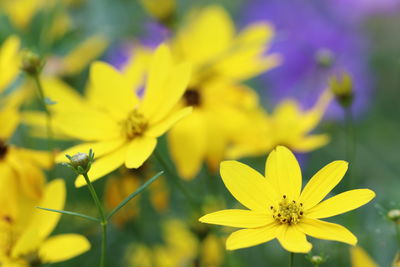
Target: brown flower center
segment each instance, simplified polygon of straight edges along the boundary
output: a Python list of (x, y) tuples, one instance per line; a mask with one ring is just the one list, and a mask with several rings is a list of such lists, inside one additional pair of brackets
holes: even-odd
[(4, 158), (6, 155), (8, 151), (8, 147), (7, 145), (4, 141), (0, 140), (0, 160)]
[(287, 199), (286, 195), (283, 195), (282, 200), (278, 205), (278, 207), (275, 207), (271, 206), (270, 208), (273, 214), (273, 218), (278, 222), (282, 224), (296, 224), (299, 222), (303, 215), (303, 205), (302, 203), (298, 203), (294, 200), (290, 201)]
[(129, 114), (126, 120), (122, 122), (121, 123), (123, 136), (124, 134), (128, 139), (132, 139), (138, 136), (141, 136), (147, 128), (148, 127), (148, 123), (143, 115), (135, 109), (131, 112)]
[(201, 96), (198, 90), (194, 89), (189, 89), (187, 90), (186, 90), (183, 97), (187, 106), (200, 106), (201, 104)]

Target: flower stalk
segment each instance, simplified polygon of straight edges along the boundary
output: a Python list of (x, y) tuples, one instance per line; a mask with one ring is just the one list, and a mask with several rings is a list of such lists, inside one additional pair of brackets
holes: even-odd
[(289, 267), (294, 267), (294, 253), (292, 252), (290, 252)]

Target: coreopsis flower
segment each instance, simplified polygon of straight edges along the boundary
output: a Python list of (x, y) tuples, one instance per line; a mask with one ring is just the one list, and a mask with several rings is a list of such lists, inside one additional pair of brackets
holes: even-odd
[(10, 85), (17, 77), (21, 63), (20, 46), (20, 41), (18, 37), (14, 36), (10, 36), (1, 44), (0, 49), (0, 93), (6, 90)]
[[(141, 176), (138, 171), (127, 170), (121, 172), (121, 177), (110, 177), (107, 181), (104, 194), (105, 209), (112, 210), (133, 192), (135, 192), (145, 180)], [(169, 191), (164, 179), (157, 179), (148, 189), (149, 199), (152, 206), (157, 212), (165, 212), (169, 205)], [(127, 222), (135, 218), (140, 212), (140, 207), (139, 205), (141, 197), (139, 195), (127, 203), (125, 207), (112, 217), (113, 223), (119, 227), (123, 227)], [(150, 173), (149, 177), (152, 176)]]
[(157, 243), (150, 246), (139, 244), (134, 244), (128, 248), (125, 254), (126, 256), (126, 266), (131, 266), (152, 267), (150, 266), (161, 267), (190, 266), (196, 258), (198, 249), (198, 244), (197, 240), (183, 222), (176, 219), (169, 219), (161, 225), (162, 236), (164, 241), (163, 243)]
[(220, 172), (225, 185), (233, 196), (248, 209), (234, 209), (218, 211), (201, 217), (200, 222), (240, 228), (245, 228), (232, 233), (226, 241), (227, 250), (233, 250), (257, 245), (277, 238), (283, 248), (291, 252), (306, 253), (310, 251), (313, 246), (306, 240), (306, 235), (321, 239), (338, 241), (353, 245), (357, 244), (357, 238), (347, 229), (341, 225), (321, 220), (355, 209), (367, 203), (375, 196), (374, 192), (368, 189), (357, 189), (344, 192), (325, 200), (324, 199), (331, 190), (340, 182), (347, 170), (349, 164), (344, 161), (335, 161), (327, 165), (315, 174), (302, 190), (302, 177), (300, 167), (295, 157), (290, 150), (282, 146), (277, 146), (269, 155), (266, 162), (265, 176), (246, 165), (236, 161), (225, 161), (221, 163)]
[(7, 98), (7, 102), (0, 101), (3, 106), (0, 110), (0, 121), (1, 125), (0, 130), (0, 177), (4, 176), (6, 177), (11, 176), (18, 184), (25, 196), (34, 199), (39, 199), (42, 195), (42, 189), (45, 179), (41, 169), (48, 168), (53, 164), (49, 153), (47, 152), (23, 148), (9, 143), (10, 140), (20, 121), (20, 115), (18, 109), (20, 103), (23, 98), (21, 94), (13, 94)]
[(367, 253), (365, 250), (358, 246), (355, 247), (350, 249), (351, 262), (351, 266), (354, 267), (378, 267), (378, 266), (374, 261)]
[(187, 90), (182, 99), (186, 102), (182, 106), (188, 105), (193, 107), (193, 112), (188, 116), (179, 122), (172, 128), (167, 137), (172, 158), (176, 164), (178, 172), (183, 179), (192, 179), (199, 171), (204, 161), (207, 162), (208, 166), (211, 171), (217, 170), (220, 162), (225, 158), (228, 146), (232, 143), (236, 135), (239, 135), (248, 119), (247, 112), (258, 105), (258, 99), (256, 93), (251, 89), (243, 85), (230, 84), (225, 82), (214, 82), (206, 87), (202, 88), (200, 93), (198, 90)]
[(240, 82), (251, 78), (276, 66), (280, 63), (280, 57), (275, 54), (266, 54), (275, 32), (270, 24), (262, 22), (249, 25), (239, 32), (235, 30), (234, 22), (223, 8), (218, 6), (209, 6), (189, 16), (185, 25), (171, 41), (172, 50), (175, 57), (189, 61), (193, 67), (192, 78), (181, 102), (181, 106), (193, 106), (193, 113), (174, 126), (168, 137), (171, 155), (181, 177), (191, 180), (198, 172), (205, 160), (211, 169), (215, 170), (220, 161), (224, 158), (226, 146), (235, 133), (231, 130), (234, 117), (229, 117), (232, 113), (241, 117), (245, 109), (241, 107), (240, 95), (246, 98), (253, 97), (254, 93), (249, 89), (244, 89)]
[(227, 153), (228, 157), (233, 158), (238, 158), (246, 156), (259, 156), (271, 150), (278, 145), (284, 145), (296, 152), (303, 153), (315, 150), (325, 145), (329, 142), (329, 136), (326, 134), (313, 134), (312, 132), (319, 124), (332, 98), (330, 91), (325, 91), (320, 97), (317, 103), (310, 110), (302, 110), (299, 105), (295, 100), (285, 100), (277, 106), (272, 114), (269, 114), (260, 108), (253, 111), (248, 114), (249, 118), (245, 126), (242, 131), (238, 132)]
[(25, 267), (34, 265), (58, 262), (67, 260), (88, 251), (90, 247), (88, 240), (83, 236), (76, 234), (61, 234), (49, 237), (59, 221), (61, 214), (37, 210), (36, 206), (46, 207), (60, 210), (64, 208), (66, 193), (65, 184), (62, 179), (57, 179), (43, 186), (43, 195), (37, 200), (27, 199), (20, 191), (19, 185), (15, 181), (13, 176), (2, 176), (0, 187), (0, 204), (3, 207), (0, 212), (1, 217), (0, 224), (0, 233), (2, 237), (0, 243), (0, 266), (6, 266)]
[[(157, 138), (165, 133), (176, 122), (191, 112), (191, 107), (176, 110), (175, 106), (183, 94), (189, 79), (190, 69), (187, 63), (177, 64), (173, 63), (169, 50), (165, 45), (161, 45), (153, 55), (147, 75), (147, 82), (144, 84), (142, 75), (133, 86), (131, 76), (125, 76), (106, 63), (98, 62), (92, 64), (90, 71), (90, 80), (91, 86), (86, 100), (75, 93), (60, 91), (61, 95), (49, 96), (58, 103), (52, 108), (54, 124), (64, 135), (82, 140), (83, 144), (71, 148), (61, 154), (75, 154), (82, 151), (88, 151), (91, 147), (97, 159), (93, 164), (88, 174), (92, 181), (96, 180), (113, 171), (124, 164), (128, 168), (139, 168), (152, 153), (157, 143)], [(145, 85), (144, 97), (140, 98), (136, 95), (136, 91)], [(76, 186), (81, 186), (87, 184), (81, 175), (76, 181)]]

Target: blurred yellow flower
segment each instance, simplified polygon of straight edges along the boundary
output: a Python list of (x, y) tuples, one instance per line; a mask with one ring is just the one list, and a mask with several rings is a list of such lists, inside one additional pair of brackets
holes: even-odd
[(224, 82), (214, 82), (201, 89), (201, 93), (195, 90), (187, 90), (184, 96), (185, 105), (193, 106), (193, 112), (174, 126), (168, 134), (168, 141), (171, 155), (176, 165), (180, 176), (185, 179), (191, 179), (198, 173), (204, 161), (208, 162), (208, 167), (213, 171), (217, 170), (219, 164), (225, 157), (227, 147), (233, 140), (234, 136), (241, 132), (243, 123), (249, 118), (244, 114), (258, 105), (258, 99), (256, 93), (249, 88), (243, 85), (238, 85), (228, 84)]
[(278, 145), (283, 145), (296, 152), (305, 153), (316, 149), (326, 145), (329, 141), (329, 136), (326, 134), (314, 134), (310, 133), (315, 129), (320, 122), (328, 106), (332, 99), (332, 95), (329, 91), (325, 91), (321, 96), (316, 104), (310, 110), (302, 111), (297, 102), (293, 100), (285, 100), (277, 106), (272, 114), (269, 114), (260, 108), (248, 113), (249, 118), (241, 131), (234, 136), (234, 140), (228, 150), (227, 157), (232, 158), (238, 158), (248, 156), (260, 156), (271, 150)]
[(60, 218), (61, 214), (38, 210), (36, 206), (46, 207), (60, 210), (64, 208), (65, 198), (66, 198), (65, 185), (63, 180), (57, 179), (44, 186), (43, 191), (43, 196), (37, 200), (30, 200), (20, 193), (19, 188), (12, 176), (2, 176), (0, 187), (0, 205), (3, 207), (0, 212), (0, 233), (1, 237), (0, 246), (0, 262), (2, 266), (13, 266), (20, 267), (64, 261), (88, 251), (90, 247), (88, 240), (83, 236), (76, 234), (62, 234), (48, 237), (56, 226)]
[(379, 267), (373, 260), (366, 252), (365, 250), (358, 246), (351, 248), (350, 251), (351, 261), (352, 267)]
[(233, 21), (222, 7), (216, 6), (210, 6), (188, 16), (187, 23), (178, 32), (176, 37), (171, 40), (172, 51), (175, 58), (188, 61), (193, 65), (192, 79), (181, 103), (182, 106), (193, 106), (193, 113), (173, 127), (168, 136), (170, 151), (179, 173), (184, 179), (191, 179), (196, 175), (205, 160), (212, 170), (216, 170), (219, 163), (225, 156), (227, 144), (231, 142), (232, 137), (238, 133), (233, 130), (242, 128), (238, 122), (247, 110), (250, 102), (251, 106), (257, 105), (255, 92), (245, 86), (239, 84), (239, 82), (253, 77), (278, 65), (282, 59), (276, 54), (266, 54), (274, 34), (272, 26), (267, 23), (260, 23), (252, 24), (236, 34)]
[[(125, 76), (106, 63), (98, 62), (91, 65), (90, 78), (91, 85), (88, 94), (88, 101), (83, 99), (77, 94), (68, 93), (58, 101), (57, 96), (53, 99), (64, 104), (56, 105), (52, 108), (54, 124), (66, 135), (86, 142), (61, 153), (59, 161), (63, 160), (64, 154), (74, 154), (81, 151), (87, 151), (92, 147), (97, 159), (89, 172), (89, 177), (93, 181), (113, 171), (125, 163), (126, 168), (139, 168), (152, 153), (157, 143), (157, 138), (165, 133), (176, 122), (191, 112), (191, 107), (175, 110), (174, 108), (183, 94), (189, 80), (190, 70), (188, 64), (184, 63), (177, 65), (173, 63), (169, 50), (165, 45), (161, 45), (153, 55), (149, 68), (144, 96), (140, 98), (136, 95), (136, 91), (143, 86), (143, 76), (136, 80), (136, 84), (132, 85), (131, 77)], [(83, 177), (78, 177), (75, 184), (79, 187), (86, 184)], [(109, 88), (114, 88), (112, 93)], [(138, 69), (142, 74), (142, 69)]]
[(225, 242), (228, 250), (244, 248), (257, 245), (277, 238), (283, 248), (291, 252), (306, 253), (310, 251), (313, 246), (306, 240), (306, 235), (321, 239), (339, 241), (353, 245), (357, 244), (357, 238), (348, 230), (340, 225), (319, 220), (337, 215), (357, 208), (367, 203), (375, 196), (374, 192), (368, 189), (359, 189), (347, 191), (323, 201), (327, 194), (340, 182), (348, 168), (347, 161), (335, 161), (327, 165), (314, 175), (302, 191), (302, 177), (300, 167), (295, 157), (289, 149), (279, 146), (270, 153), (266, 162), (265, 177), (253, 169), (244, 164), (234, 161), (225, 161), (221, 163), (221, 176), (225, 185), (234, 197), (249, 210), (234, 209), (215, 212), (201, 217), (199, 222), (242, 228), (246, 228), (232, 233)]
[(52, 164), (51, 158), (49, 152), (31, 150), (31, 149), (22, 148), (8, 143), (10, 139), (17, 127), (20, 121), (20, 115), (18, 109), (21, 98), (19, 94), (14, 94), (7, 98), (8, 101), (1, 103), (4, 105), (0, 111), (0, 120), (1, 124), (0, 131), (0, 177), (11, 177), (17, 182), (19, 187), (25, 195), (33, 199), (39, 199), (42, 195), (42, 187), (45, 181), (45, 178), (41, 170), (43, 168), (49, 168)]
[(10, 36), (1, 44), (0, 51), (0, 93), (6, 90), (11, 83), (17, 78), (21, 64), (20, 45), (20, 41), (18, 37), (14, 36)]
[(197, 254), (198, 243), (196, 239), (183, 222), (176, 219), (167, 219), (162, 226), (162, 233), (163, 243), (158, 243), (151, 246), (147, 246), (139, 244), (129, 247), (126, 253), (127, 266), (156, 267), (165, 267), (190, 266), (196, 258)]
[[(145, 182), (140, 173), (139, 174), (140, 168), (138, 171), (134, 170), (129, 170), (121, 171), (121, 177), (112, 177), (108, 178), (105, 188), (105, 206), (107, 210), (112, 210), (133, 192), (134, 192)], [(165, 212), (169, 204), (169, 192), (164, 179), (158, 179), (152, 183), (152, 186), (147, 189), (151, 203), (157, 212)], [(126, 203), (126, 207), (125, 207), (112, 217), (113, 223), (119, 227), (123, 227), (127, 222), (136, 217), (140, 210), (138, 203), (140, 200), (140, 195)], [(152, 175), (145, 172), (147, 177), (151, 177)]]

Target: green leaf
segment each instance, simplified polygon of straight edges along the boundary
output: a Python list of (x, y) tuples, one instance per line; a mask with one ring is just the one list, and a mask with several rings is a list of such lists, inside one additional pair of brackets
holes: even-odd
[(165, 172), (161, 171), (158, 173), (150, 179), (139, 188), (135, 192), (131, 194), (120, 203), (115, 209), (111, 211), (107, 217), (107, 221), (123, 207), (133, 198), (139, 194), (145, 189), (158, 178)]
[(101, 222), (97, 218), (90, 216), (75, 212), (60, 210), (46, 208), (40, 207), (36, 207), (36, 208), (48, 211), (55, 212), (63, 214), (76, 216), (79, 217), (93, 221), (97, 222)]

